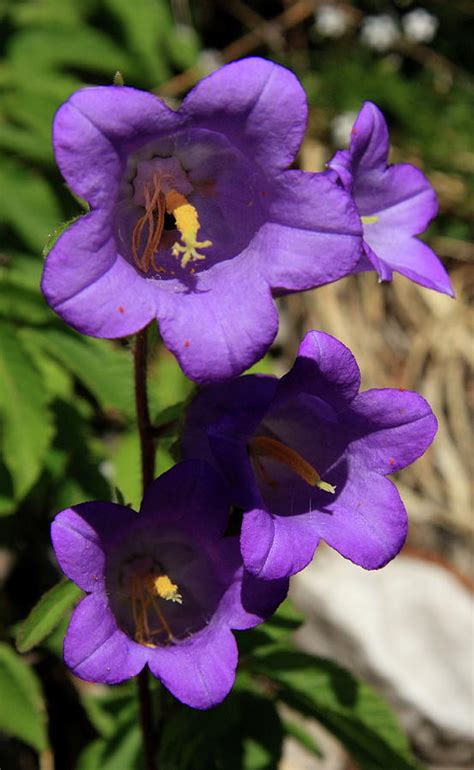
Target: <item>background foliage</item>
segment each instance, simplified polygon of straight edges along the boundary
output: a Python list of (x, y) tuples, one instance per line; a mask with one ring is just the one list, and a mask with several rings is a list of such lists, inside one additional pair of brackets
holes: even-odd
[[(140, 500), (138, 441), (135, 427), (129, 340), (112, 343), (78, 336), (50, 311), (38, 290), (43, 256), (61, 224), (80, 214), (85, 205), (70, 195), (55, 167), (50, 142), (51, 121), (58, 106), (81, 84), (108, 84), (119, 69), (129, 85), (155, 90), (175, 103), (196, 80), (223, 61), (253, 53), (270, 57), (292, 68), (302, 80), (312, 106), (308, 136), (300, 161), (304, 168), (321, 168), (339, 144), (336, 128), (341, 117), (356, 110), (369, 97), (383, 109), (391, 126), (395, 157), (421, 164), (434, 183), (441, 199), (441, 215), (428, 234), (433, 245), (458, 272), (464, 292), (464, 267), (473, 256), (468, 247), (474, 153), (470, 146), (473, 90), (469, 75), (472, 40), (468, 2), (426, 2), (441, 24), (430, 46), (400, 38), (387, 51), (379, 52), (360, 44), (360, 26), (366, 14), (389, 12), (399, 19), (413, 6), (410, 0), (336, 3), (347, 12), (347, 29), (337, 40), (323, 36), (314, 25), (315, 2), (266, 0), (225, 2), (170, 0), (9, 0), (0, 4), (2, 62), (0, 68), (0, 230), (0, 579), (5, 587), (0, 602), (3, 632), (0, 647), (0, 731), (1, 769), (133, 770), (142, 764), (133, 682), (107, 689), (71, 680), (61, 661), (61, 643), (70, 610), (79, 597), (77, 589), (60, 579), (49, 547), (49, 521), (64, 506), (90, 499), (116, 499), (117, 493), (134, 505)], [(206, 714), (191, 712), (165, 696), (162, 706), (164, 733), (159, 766), (166, 770), (211, 768), (270, 770), (278, 766), (285, 734), (292, 735), (317, 757), (320, 751), (295, 715), (317, 719), (344, 743), (362, 770), (415, 768), (417, 763), (386, 705), (367, 687), (330, 662), (293, 651), (289, 636), (302, 620), (288, 603), (267, 626), (241, 636), (243, 666), (234, 692), (224, 704)], [(155, 334), (150, 389), (153, 416), (178, 416), (192, 388)], [(277, 370), (289, 361), (302, 327), (315, 319), (291, 301), (282, 303), (283, 333), (260, 369)], [(171, 448), (177, 435), (164, 436), (157, 459), (158, 473), (172, 465)], [(39, 607), (27, 614), (47, 589)]]

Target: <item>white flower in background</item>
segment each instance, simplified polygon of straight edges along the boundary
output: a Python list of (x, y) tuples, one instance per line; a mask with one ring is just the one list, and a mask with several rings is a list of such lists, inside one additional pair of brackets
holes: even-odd
[(348, 26), (348, 19), (347, 15), (343, 9), (336, 5), (330, 4), (323, 4), (315, 11), (315, 25), (317, 30), (322, 36), (332, 38), (337, 38), (343, 35)]
[(366, 16), (363, 21), (361, 27), (361, 41), (369, 47), (381, 52), (389, 50), (399, 37), (399, 31), (398, 26), (394, 19), (389, 14), (383, 14), (376, 16)]
[(352, 128), (353, 125), (357, 116), (356, 112), (349, 111), (337, 115), (331, 122), (331, 134), (333, 143), (337, 147), (344, 148), (348, 146)]
[(439, 24), (438, 18), (422, 8), (418, 8), (411, 11), (402, 17), (402, 23), (403, 29), (407, 38), (416, 42), (423, 43), (428, 43), (434, 38)]

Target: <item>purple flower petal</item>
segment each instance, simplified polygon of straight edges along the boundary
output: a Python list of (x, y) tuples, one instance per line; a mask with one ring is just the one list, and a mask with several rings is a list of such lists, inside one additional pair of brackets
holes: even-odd
[(56, 517), (51, 526), (52, 541), (58, 561), (64, 573), (81, 588), (86, 591), (93, 591), (103, 582), (105, 561), (104, 546), (120, 536), (123, 530), (131, 526), (137, 519), (137, 513), (127, 508), (114, 503), (100, 502), (78, 504), (73, 508), (65, 509)]
[(363, 225), (364, 251), (365, 255), (355, 268), (355, 272), (372, 268), (376, 270), (381, 280), (391, 280), (393, 271), (397, 271), (424, 286), (453, 296), (453, 291), (446, 271), (432, 251), (413, 236), (422, 234), (438, 211), (436, 195), (428, 180), (418, 169), (408, 164), (387, 165), (389, 146), (388, 130), (383, 115), (373, 103), (365, 102), (353, 127), (349, 151), (338, 152), (328, 165), (346, 191), (351, 191)]
[(226, 65), (200, 82), (185, 99), (180, 112), (193, 125), (225, 133), (246, 155), (250, 155), (261, 168), (271, 173), (285, 168), (291, 164), (299, 148), (305, 132), (307, 120), (307, 103), (305, 94), (299, 82), (292, 72), (272, 62), (258, 58), (249, 58)]
[(399, 552), (405, 541), (408, 527), (406, 512), (397, 490), (391, 481), (375, 473), (358, 471), (356, 467), (348, 481), (336, 496), (334, 502), (329, 501), (325, 510), (315, 514), (313, 521), (318, 535), (345, 557), (366, 569), (377, 569), (383, 566)]
[(113, 684), (126, 680), (138, 674), (146, 664), (150, 651), (145, 647), (131, 642), (124, 632), (119, 629), (109, 606), (107, 597), (103, 591), (96, 591), (83, 599), (73, 613), (64, 642), (64, 651), (65, 661), (77, 677), (89, 681)]
[(52, 525), (54, 548), (61, 566), (69, 577), (90, 593), (75, 610), (66, 636), (64, 653), (66, 662), (77, 676), (87, 680), (112, 684), (136, 676), (146, 663), (178, 699), (195, 708), (207, 708), (221, 701), (233, 686), (237, 661), (237, 649), (231, 628), (248, 628), (263, 621), (286, 596), (288, 580), (261, 583), (244, 573), (238, 537), (222, 536), (227, 528), (230, 501), (224, 483), (211, 467), (200, 461), (190, 460), (176, 466), (154, 482), (146, 493), (140, 513), (112, 503), (85, 503), (59, 513)]
[(81, 89), (74, 93), (57, 112), (53, 128), (53, 141), (56, 159), (63, 175), (73, 191), (94, 206), (104, 205), (110, 207), (126, 162), (127, 154), (136, 147), (176, 129), (182, 120), (157, 97), (150, 93), (123, 86), (118, 87), (106, 86)]
[(242, 527), (241, 542), (242, 554), (246, 568), (256, 576), (265, 580), (274, 580), (283, 576), (295, 574), (303, 569), (311, 560), (319, 542), (319, 535), (313, 523), (313, 518), (310, 513), (296, 516), (274, 516), (263, 510), (255, 509), (245, 514)]
[(360, 255), (361, 241), (361, 224), (357, 211), (350, 198), (332, 179), (329, 174), (314, 174), (298, 171), (290, 171), (280, 177), (270, 199), (269, 222), (262, 229), (259, 235), (262, 254), (271, 253), (271, 259), (265, 259), (262, 263), (269, 282), (277, 293), (288, 291), (304, 290), (336, 280), (348, 274), (355, 266)]
[(193, 641), (158, 649), (150, 656), (149, 665), (153, 674), (158, 677), (176, 698), (192, 708), (207, 709), (222, 701), (230, 691), (234, 683), (238, 657), (237, 645), (233, 635), (228, 628), (223, 626), (209, 628), (193, 638)]
[(435, 254), (426, 244), (415, 238), (408, 238), (395, 229), (384, 228), (370, 233), (368, 237), (368, 242), (371, 248), (379, 255), (382, 260), (394, 270), (423, 286), (446, 294), (453, 298), (454, 294), (449, 277), (444, 267)]
[[(270, 400), (256, 410), (246, 396), (239, 403), (239, 381), (230, 388), (214, 386), (215, 406), (210, 408), (206, 389), (197, 396), (192, 407), (191, 439), (185, 445), (186, 453), (199, 452), (203, 446), (214, 454), (214, 462), (228, 483), (234, 503), (244, 508), (241, 547), (245, 567), (253, 574), (266, 580), (275, 580), (302, 570), (312, 557), (320, 539), (324, 539), (348, 558), (368, 569), (378, 568), (396, 555), (404, 542), (407, 528), (406, 513), (395, 488), (384, 476), (407, 465), (422, 455), (433, 439), (437, 421), (425, 400), (416, 394), (393, 389), (371, 390), (359, 395), (360, 375), (353, 354), (341, 343), (323, 332), (309, 332), (300, 346), (297, 359), (291, 371), (281, 379)], [(242, 394), (248, 393), (251, 380), (249, 376), (242, 384)]]
[(223, 389), (221, 385), (211, 385), (201, 390), (199, 398), (194, 400), (189, 406), (186, 416), (186, 424), (181, 441), (184, 455), (188, 457), (200, 457), (215, 466), (215, 459), (209, 445), (209, 440), (206, 430), (208, 426), (219, 421), (227, 415), (231, 417), (235, 416), (236, 406), (240, 411), (236, 423), (243, 434), (250, 435), (257, 426), (271, 402), (279, 381), (273, 377), (257, 375), (247, 375), (231, 381)]
[(323, 332), (315, 331), (310, 331), (305, 336), (299, 347), (297, 357), (293, 367), (281, 380), (276, 396), (278, 400), (285, 401), (302, 392), (322, 399), (333, 406), (336, 410), (342, 408), (355, 397), (359, 390), (360, 384), (360, 371), (354, 356), (348, 348), (335, 338)]
[(422, 396), (417, 393), (392, 389), (372, 389), (356, 396), (344, 417), (355, 428), (359, 428), (364, 435), (352, 442), (350, 450), (354, 455), (360, 454), (368, 468), (379, 473), (386, 475), (400, 470), (413, 462), (424, 453), (436, 434), (437, 421), (429, 405)]
[(268, 286), (259, 274), (255, 259), (250, 259), (248, 253), (243, 253), (232, 260), (216, 265), (199, 281), (195, 290), (181, 294), (166, 294), (159, 310), (160, 330), (165, 343), (178, 359), (184, 371), (190, 378), (203, 383), (228, 379), (237, 375), (264, 355), (276, 335), (278, 327), (278, 315)]
[(228, 493), (220, 476), (207, 463), (191, 460), (175, 466), (154, 481), (145, 492), (139, 513), (150, 520), (149, 526), (156, 526), (159, 521), (164, 527), (168, 523), (180, 523), (188, 529), (193, 530), (205, 539), (216, 539), (222, 537), (228, 522), (229, 504)]
[[(42, 289), (49, 304), (53, 306), (72, 327), (91, 336), (115, 338), (122, 337), (140, 330), (156, 316), (156, 296), (151, 286), (147, 285), (132, 266), (118, 255), (107, 212), (103, 210), (98, 210), (77, 221), (62, 234), (49, 255), (45, 266), (42, 281)], [(89, 258), (92, 252), (95, 259)]]

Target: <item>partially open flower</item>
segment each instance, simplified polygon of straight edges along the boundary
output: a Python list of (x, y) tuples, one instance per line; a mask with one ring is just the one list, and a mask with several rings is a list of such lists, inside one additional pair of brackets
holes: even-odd
[(198, 381), (218, 381), (240, 373), (264, 354), (277, 332), (278, 318), (272, 295), (308, 289), (340, 278), (354, 269), (360, 248), (361, 225), (351, 198), (327, 172), (320, 174), (289, 170), (306, 129), (307, 107), (304, 91), (292, 72), (269, 61), (253, 58), (228, 64), (196, 85), (176, 113), (154, 95), (123, 86), (89, 87), (74, 93), (56, 114), (53, 136), (57, 163), (72, 190), (91, 204), (91, 212), (74, 223), (59, 239), (47, 257), (42, 287), (49, 304), (70, 324), (84, 334), (101, 337), (119, 337), (134, 333), (157, 317), (165, 344), (174, 352), (187, 375)]
[(214, 463), (229, 483), (235, 504), (244, 509), (241, 544), (244, 563), (251, 572), (267, 580), (297, 573), (310, 561), (320, 540), (324, 540), (349, 559), (367, 569), (379, 568), (395, 556), (403, 545), (407, 531), (406, 512), (394, 484), (384, 477), (405, 467), (424, 453), (435, 435), (437, 422), (427, 402), (419, 394), (393, 389), (369, 390), (359, 394), (360, 374), (355, 359), (345, 346), (329, 335), (314, 331), (308, 333), (301, 344), (296, 362), (288, 374), (280, 380), (264, 376), (245, 376), (224, 387), (217, 385), (201, 390), (190, 408), (183, 438), (183, 450), (188, 457), (203, 457)]
[(154, 482), (147, 490), (139, 513), (120, 505), (104, 502), (85, 503), (62, 511), (52, 523), (52, 536), (55, 553), (65, 574), (88, 594), (75, 610), (66, 635), (64, 649), (65, 661), (77, 676), (86, 680), (111, 684), (133, 677), (146, 665), (180, 701), (192, 707), (205, 709), (221, 701), (233, 686), (237, 661), (237, 645), (230, 629), (245, 629), (255, 626), (270, 615), (287, 594), (288, 581), (281, 580), (270, 583), (258, 580), (243, 570), (238, 538), (223, 536), (228, 520), (229, 499), (215, 471), (204, 463), (191, 461), (177, 466)]
[(442, 264), (429, 246), (416, 237), (424, 231), (437, 212), (438, 207), (436, 195), (432, 187), (421, 171), (409, 164), (388, 165), (389, 137), (386, 122), (380, 110), (372, 102), (365, 102), (352, 128), (350, 149), (338, 151), (327, 165), (336, 173), (342, 186), (352, 194), (363, 226), (363, 254), (356, 271), (376, 270), (381, 280), (391, 280), (395, 271), (426, 287), (454, 296), (449, 278)]

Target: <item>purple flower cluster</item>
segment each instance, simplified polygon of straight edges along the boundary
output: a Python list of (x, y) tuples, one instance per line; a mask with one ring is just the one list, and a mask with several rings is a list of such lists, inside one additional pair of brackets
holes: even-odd
[[(273, 297), (318, 286), (359, 270), (375, 269), (382, 280), (390, 280), (394, 269), (430, 288), (452, 294), (448, 277), (434, 254), (418, 238), (436, 212), (436, 198), (427, 180), (412, 165), (387, 166), (388, 136), (384, 118), (375, 106), (366, 102), (354, 125), (350, 149), (336, 154), (323, 174), (290, 170), (306, 128), (307, 103), (301, 85), (288, 70), (262, 59), (247, 59), (222, 68), (196, 86), (176, 113), (153, 95), (120, 86), (78, 90), (58, 111), (53, 129), (56, 159), (72, 191), (88, 201), (92, 210), (63, 233), (47, 257), (42, 287), (49, 304), (70, 324), (84, 334), (113, 338), (136, 333), (157, 317), (162, 337), (188, 376), (205, 385), (188, 409), (181, 445), (185, 459), (146, 490), (140, 513), (109, 502), (84, 503), (59, 513), (52, 526), (53, 546), (64, 573), (88, 593), (74, 612), (65, 641), (65, 660), (78, 677), (110, 684), (134, 676), (147, 666), (182, 703), (205, 709), (221, 701), (232, 687), (238, 658), (232, 629), (247, 629), (267, 619), (286, 595), (289, 577), (308, 565), (321, 539), (367, 570), (382, 567), (400, 551), (407, 533), (406, 513), (395, 486), (385, 476), (410, 464), (426, 450), (436, 433), (436, 418), (419, 394), (390, 389), (359, 392), (360, 372), (350, 350), (326, 333), (310, 331), (302, 341), (294, 367), (281, 380), (260, 376), (236, 377), (266, 352), (276, 333), (278, 321)], [(240, 537), (228, 532), (242, 517)]]

